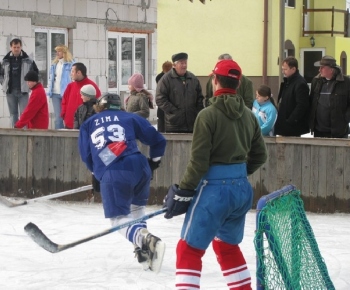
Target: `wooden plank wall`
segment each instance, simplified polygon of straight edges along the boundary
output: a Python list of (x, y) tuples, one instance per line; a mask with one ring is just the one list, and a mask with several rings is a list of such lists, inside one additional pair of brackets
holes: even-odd
[[(91, 175), (82, 162), (79, 155), (77, 141), (78, 131), (29, 130), (0, 129), (0, 194), (8, 196), (15, 196), (28, 198), (32, 198), (76, 188), (84, 185), (91, 184)], [(66, 196), (63, 200), (82, 200), (86, 199), (88, 192)]]
[[(249, 178), (254, 190), (254, 207), (261, 196), (276, 190), (288, 184), (294, 184), (301, 192), (306, 210), (314, 212), (350, 212), (350, 157), (350, 140), (334, 139), (281, 137), (269, 137), (265, 139), (268, 152), (268, 160), (262, 167)], [(75, 188), (91, 183), (91, 175), (80, 159), (77, 143), (78, 132), (74, 130), (28, 130), (0, 129), (0, 194), (4, 195), (31, 198)], [(167, 140), (167, 148), (159, 169), (155, 171), (151, 186), (150, 204), (161, 204), (170, 184), (179, 183), (189, 160), (192, 135), (188, 134), (164, 134)], [(65, 200), (82, 200), (86, 197), (86, 193), (70, 195)], [(141, 151), (148, 157), (148, 150), (146, 146), (140, 145)]]

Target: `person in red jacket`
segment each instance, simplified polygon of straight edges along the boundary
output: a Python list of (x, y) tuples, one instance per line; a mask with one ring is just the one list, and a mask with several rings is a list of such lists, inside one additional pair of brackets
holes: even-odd
[(26, 126), (29, 129), (48, 129), (49, 123), (49, 114), (47, 96), (42, 84), (39, 81), (39, 77), (36, 71), (30, 71), (25, 75), (24, 79), (31, 91), (31, 94), (28, 103), (19, 119), (15, 124), (14, 128), (22, 128)]
[(102, 95), (97, 85), (91, 80), (87, 76), (87, 70), (86, 66), (82, 63), (76, 62), (78, 63), (73, 64), (71, 71), (71, 77), (73, 81), (67, 87), (64, 93), (61, 105), (61, 116), (64, 121), (65, 129), (73, 129), (74, 123), (74, 115), (78, 107), (83, 103), (80, 92), (81, 88), (85, 85), (89, 84), (93, 85), (96, 90), (96, 98), (98, 98)]

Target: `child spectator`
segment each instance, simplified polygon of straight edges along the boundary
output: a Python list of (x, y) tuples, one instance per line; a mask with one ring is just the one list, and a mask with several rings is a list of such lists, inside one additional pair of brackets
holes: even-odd
[[(96, 105), (96, 90), (93, 85), (89, 84), (87, 84), (82, 87), (80, 91), (81, 97), (84, 103), (80, 105), (76, 111), (74, 117), (74, 129), (80, 129), (82, 123), (86, 120), (91, 116), (95, 114), (94, 108), (93, 107), (95, 103)], [(100, 183), (95, 177), (93, 173), (92, 175), (92, 179), (93, 191), (91, 192), (92, 196), (87, 198), (93, 202), (95, 195), (96, 192), (100, 192)]]
[(26, 126), (29, 129), (48, 129), (49, 123), (49, 115), (48, 104), (46, 94), (42, 84), (39, 81), (39, 77), (37, 72), (33, 71), (29, 71), (25, 76), (24, 79), (32, 92), (31, 93), (28, 103), (20, 117), (20, 118), (15, 124), (14, 128), (22, 128)]
[(277, 118), (277, 111), (275, 103), (272, 97), (271, 91), (270, 87), (265, 85), (261, 85), (256, 92), (256, 100), (254, 101), (252, 111), (255, 115), (259, 122), (263, 137), (264, 136), (273, 136), (273, 128)]
[(80, 105), (76, 111), (74, 117), (74, 129), (79, 129), (82, 123), (91, 116), (96, 113), (94, 112), (93, 106), (96, 102), (96, 89), (91, 84), (87, 84), (82, 87), (80, 91), (81, 97), (84, 103)]
[(142, 74), (136, 73), (129, 78), (128, 83), (128, 87), (130, 91), (130, 96), (128, 96), (125, 102), (127, 112), (133, 112), (146, 119), (150, 116), (150, 108), (153, 109), (153, 97), (151, 93), (144, 89), (144, 79)]

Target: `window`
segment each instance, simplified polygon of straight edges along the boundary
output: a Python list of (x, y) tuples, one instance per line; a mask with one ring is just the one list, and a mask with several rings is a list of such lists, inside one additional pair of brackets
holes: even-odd
[(285, 5), (286, 7), (290, 7), (295, 8), (295, 0), (285, 0)]
[(58, 29), (46, 28), (35, 28), (35, 61), (38, 67), (40, 75), (40, 80), (45, 88), (47, 87), (49, 71), (52, 60), (56, 57), (55, 46), (62, 44), (67, 45), (67, 37), (68, 33), (66, 29), (62, 29), (56, 28)]
[(291, 56), (295, 56), (295, 48), (291, 40), (286, 40), (285, 42), (284, 49), (285, 53), (285, 57)]
[(127, 83), (130, 76), (134, 73), (141, 73), (144, 77), (146, 84), (147, 82), (148, 67), (147, 56), (147, 35), (143, 34), (134, 34), (124, 33), (108, 32), (108, 86), (110, 90), (116, 89), (118, 92), (127, 90)]

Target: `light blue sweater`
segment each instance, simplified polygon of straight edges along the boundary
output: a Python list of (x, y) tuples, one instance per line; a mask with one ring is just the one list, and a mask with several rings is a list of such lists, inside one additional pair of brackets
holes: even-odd
[(269, 100), (263, 104), (259, 104), (256, 99), (253, 104), (253, 106), (252, 111), (258, 120), (263, 135), (266, 136), (273, 136), (273, 128), (277, 118), (277, 110), (273, 104)]

